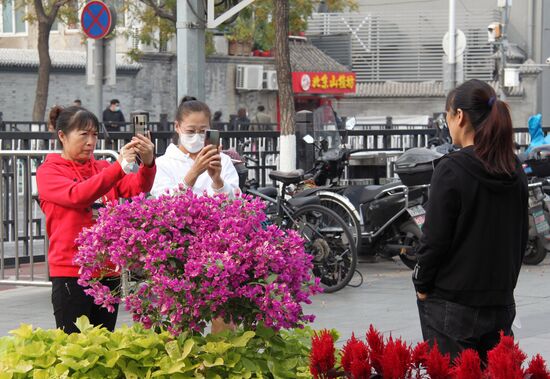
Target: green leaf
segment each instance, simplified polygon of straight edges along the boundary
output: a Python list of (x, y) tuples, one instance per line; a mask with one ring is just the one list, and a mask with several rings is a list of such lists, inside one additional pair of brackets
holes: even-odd
[(181, 352), (179, 348), (178, 341), (174, 340), (169, 342), (165, 345), (165, 349), (169, 356), (174, 360), (179, 359), (177, 358), (181, 357)]
[(20, 351), (20, 352), (23, 357), (27, 357), (34, 358), (42, 356), (45, 352), (45, 344), (42, 342), (31, 342), (23, 347)]
[(229, 343), (225, 342), (209, 342), (204, 346), (203, 350), (208, 353), (212, 353), (220, 355), (225, 353), (225, 352), (233, 347), (233, 345)]
[(193, 339), (189, 339), (184, 342), (183, 351), (181, 355), (181, 358), (184, 359), (188, 357), (191, 352), (192, 349), (195, 344), (195, 342)]
[(159, 336), (152, 336), (154, 335), (139, 339), (134, 342), (134, 344), (146, 349), (153, 347), (153, 346), (159, 342), (158, 337)]
[(81, 358), (85, 355), (85, 348), (77, 344), (71, 344), (62, 349), (61, 348), (60, 354), (80, 359)]
[(248, 343), (256, 334), (255, 332), (251, 331), (246, 331), (241, 335), (237, 337), (232, 338), (230, 342), (235, 347), (245, 347)]
[(86, 316), (81, 316), (76, 320), (75, 324), (81, 333), (84, 333), (93, 328), (93, 327)]
[(214, 360), (212, 360), (212, 357), (206, 357), (203, 361), (203, 365), (206, 367), (210, 368), (211, 367), (220, 366), (224, 364), (224, 360), (220, 357), (218, 357)]
[(269, 340), (271, 338), (275, 335), (275, 331), (273, 329), (265, 327), (264, 325), (258, 325), (256, 329), (256, 335), (257, 335), (263, 339), (265, 340)]
[(266, 280), (266, 283), (269, 284), (270, 284), (274, 283), (277, 279), (278, 278), (278, 274), (271, 273), (273, 274), (270, 274)]
[(33, 332), (32, 327), (32, 325), (28, 324), (21, 324), (19, 328), (9, 331), (9, 333), (22, 339), (27, 339), (31, 338)]
[(105, 360), (105, 362), (98, 362), (108, 368), (114, 368), (116, 364), (120, 358), (120, 354), (118, 352), (114, 351), (106, 351), (104, 356)]
[(34, 366), (37, 367), (46, 369), (54, 365), (57, 360), (51, 353), (48, 354), (43, 356), (39, 358), (34, 360)]
[(249, 371), (253, 372), (257, 372), (259, 370), (259, 366), (253, 361), (245, 357), (242, 357), (241, 360), (242, 363), (244, 368)]

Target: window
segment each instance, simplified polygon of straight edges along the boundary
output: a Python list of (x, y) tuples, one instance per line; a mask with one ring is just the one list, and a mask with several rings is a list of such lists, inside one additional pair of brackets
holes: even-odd
[(2, 15), (0, 29), (0, 33), (26, 33), (26, 21), (24, 20), (25, 14), (25, 7), (15, 6), (15, 0), (5, 0), (2, 2), (0, 2), (0, 7), (2, 11)]

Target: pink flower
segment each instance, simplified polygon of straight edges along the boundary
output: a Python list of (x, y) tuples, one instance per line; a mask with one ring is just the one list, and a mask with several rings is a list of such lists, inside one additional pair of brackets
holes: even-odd
[(261, 227), (265, 217), (263, 201), (246, 196), (230, 201), (223, 195), (212, 197), (199, 197), (188, 191), (174, 195), (148, 199), (141, 195), (124, 204), (110, 205), (101, 211), (97, 223), (81, 233), (76, 242), (80, 246), (74, 262), (81, 267), (79, 284), (90, 287), (86, 290), (97, 303), (109, 308), (120, 301), (120, 294), (111, 294), (108, 288), (101, 285), (98, 280), (117, 266), (139, 274), (142, 278), (139, 285), (134, 285), (125, 301), (127, 310), (133, 313), (133, 318), (148, 327), (165, 326), (175, 334), (190, 328), (201, 333), (208, 321), (218, 317), (224, 317), (253, 328), (259, 322), (275, 329), (295, 327), (313, 320), (313, 316), (303, 314), (302, 303), (310, 303), (309, 297), (321, 290), (317, 279), (312, 276), (312, 257), (304, 251), (303, 241), (296, 232), (279, 230), (276, 226)]

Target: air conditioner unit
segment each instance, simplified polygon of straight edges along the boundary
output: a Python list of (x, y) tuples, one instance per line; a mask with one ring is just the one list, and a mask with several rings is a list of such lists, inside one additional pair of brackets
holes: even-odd
[(277, 72), (274, 70), (268, 70), (264, 72), (264, 77), (263, 88), (269, 90), (278, 90), (277, 77)]
[(261, 90), (263, 86), (263, 66), (259, 65), (237, 65), (236, 72), (236, 89), (245, 90)]

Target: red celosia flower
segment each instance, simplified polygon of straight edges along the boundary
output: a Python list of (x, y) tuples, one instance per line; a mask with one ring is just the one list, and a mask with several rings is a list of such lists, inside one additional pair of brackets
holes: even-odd
[(371, 366), (375, 369), (378, 374), (382, 375), (382, 360), (384, 352), (384, 343), (382, 334), (377, 331), (371, 323), (368, 332), (367, 330), (366, 338), (370, 351), (370, 360)]
[(488, 376), (492, 379), (518, 379), (523, 378), (524, 373), (521, 367), (526, 357), (519, 347), (519, 345), (514, 343), (513, 337), (509, 336), (505, 336), (501, 331), (501, 339), (498, 345), (490, 351), (488, 353), (488, 360), (486, 372), (486, 376)]
[(538, 353), (530, 362), (526, 374), (529, 375), (531, 379), (550, 379), (550, 373), (547, 368), (544, 360)]
[(333, 337), (328, 330), (323, 330), (318, 334), (317, 332), (312, 338), (312, 346), (310, 354), (310, 371), (314, 378), (329, 378), (329, 371), (333, 370), (335, 363), (335, 350)]
[(352, 379), (369, 379), (371, 375), (371, 367), (369, 361), (369, 351), (367, 346), (363, 341), (357, 340), (353, 334), (342, 350), (342, 356), (341, 363), (344, 370)]
[(382, 371), (384, 379), (400, 379), (409, 377), (411, 366), (411, 351), (409, 346), (399, 338), (395, 340), (390, 335), (390, 337), (386, 344), (382, 361)]
[(424, 365), (425, 367), (426, 360), (430, 350), (430, 346), (429, 346), (428, 342), (424, 341), (422, 342), (417, 344), (415, 348), (413, 349), (412, 354), (412, 362), (415, 367), (419, 369), (420, 365)]
[(450, 377), (452, 373), (450, 366), (450, 358), (449, 354), (442, 355), (438, 348), (437, 341), (429, 353), (426, 359), (426, 370), (428, 374), (430, 379), (445, 379)]
[(455, 359), (454, 364), (453, 373), (455, 378), (460, 379), (482, 379), (481, 361), (479, 355), (476, 350), (470, 349), (466, 349)]

